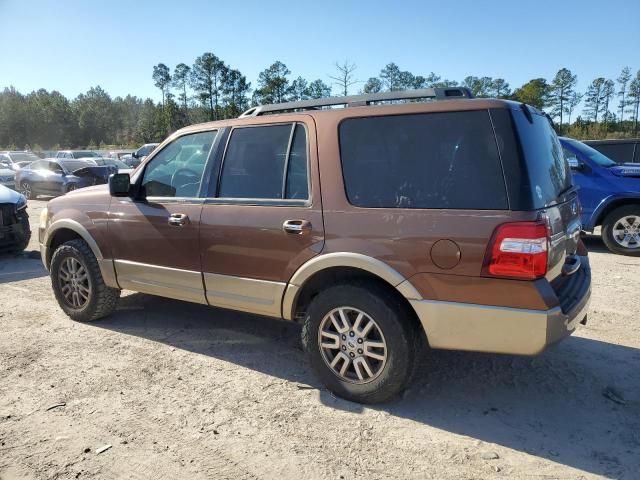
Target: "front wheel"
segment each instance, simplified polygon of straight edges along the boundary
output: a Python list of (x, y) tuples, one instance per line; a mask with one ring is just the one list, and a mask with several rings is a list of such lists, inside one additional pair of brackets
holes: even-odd
[(609, 250), (615, 253), (631, 256), (640, 256), (640, 206), (636, 205), (629, 205), (620, 207), (609, 213), (603, 222), (602, 229), (602, 237), (603, 241)]
[(50, 274), (54, 294), (60, 306), (65, 313), (74, 320), (84, 322), (96, 320), (108, 315), (115, 309), (120, 290), (106, 286), (102, 276), (95, 256), (85, 241), (79, 239), (66, 242), (56, 249), (52, 256)]
[(331, 287), (317, 295), (310, 304), (303, 328), (302, 339), (310, 361), (323, 383), (335, 394), (348, 400), (363, 403), (379, 403), (390, 399), (399, 394), (406, 386), (411, 378), (417, 354), (420, 337), (407, 309), (388, 292), (374, 283), (368, 284), (344, 284)]

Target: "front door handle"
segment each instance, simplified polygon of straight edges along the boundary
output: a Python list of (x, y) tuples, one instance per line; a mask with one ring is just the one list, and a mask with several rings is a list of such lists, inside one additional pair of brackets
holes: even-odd
[(286, 220), (283, 224), (283, 229), (287, 234), (301, 235), (310, 232), (312, 228), (312, 226), (310, 222), (306, 220)]
[(180, 227), (185, 225), (189, 223), (189, 219), (188, 215), (179, 213), (174, 213), (169, 216), (168, 220), (168, 224), (171, 226), (175, 226)]

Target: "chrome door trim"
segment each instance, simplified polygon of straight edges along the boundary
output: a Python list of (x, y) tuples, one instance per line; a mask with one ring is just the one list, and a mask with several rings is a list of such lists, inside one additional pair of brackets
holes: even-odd
[(121, 288), (154, 295), (188, 301), (207, 305), (204, 291), (201, 272), (172, 268), (124, 260), (114, 260), (114, 264), (118, 282)]
[(203, 273), (206, 297), (210, 305), (213, 306), (243, 311), (251, 313), (276, 317), (281, 317), (281, 303), (286, 285), (285, 283), (232, 276), (209, 273)]

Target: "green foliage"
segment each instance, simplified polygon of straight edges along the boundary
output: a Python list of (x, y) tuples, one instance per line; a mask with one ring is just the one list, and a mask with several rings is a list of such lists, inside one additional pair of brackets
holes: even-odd
[(223, 61), (212, 53), (207, 52), (196, 59), (190, 73), (190, 86), (195, 92), (197, 97), (203, 105), (209, 107), (209, 120), (217, 120), (219, 117), (219, 101), (222, 94), (222, 79), (225, 77), (227, 68)]
[(292, 92), (288, 77), (291, 73), (285, 64), (279, 61), (277, 61), (260, 73), (258, 79), (258, 88), (254, 94), (254, 101), (261, 104), (280, 103), (287, 101)]
[(574, 89), (577, 83), (577, 76), (573, 74), (568, 68), (563, 68), (558, 71), (549, 87), (548, 103), (551, 108), (550, 114), (552, 118), (559, 118), (560, 122), (560, 128), (562, 128), (565, 112), (566, 114), (566, 105), (570, 98), (574, 93)]
[(549, 95), (550, 87), (544, 78), (537, 78), (531, 80), (522, 86), (514, 90), (512, 97), (513, 99), (540, 109), (547, 107), (549, 103)]
[[(331, 96), (331, 86), (320, 79), (310, 81), (299, 75), (290, 82), (291, 73), (284, 63), (277, 61), (260, 73), (257, 88), (252, 93), (251, 84), (241, 72), (228, 66), (211, 52), (196, 58), (192, 67), (183, 62), (175, 66), (172, 75), (169, 67), (161, 62), (154, 66), (152, 76), (154, 84), (162, 93), (162, 103), (129, 95), (113, 98), (98, 85), (69, 100), (58, 92), (41, 89), (24, 95), (11, 86), (0, 92), (0, 147), (22, 149), (26, 147), (48, 149), (125, 145), (132, 146), (161, 140), (173, 131), (189, 124), (225, 118), (235, 118), (252, 104), (276, 103), (285, 101), (321, 98)], [(510, 98), (547, 111), (560, 121), (559, 130), (577, 138), (599, 138), (638, 134), (638, 117), (640, 106), (640, 71), (633, 76), (629, 67), (624, 68), (615, 83), (603, 77), (595, 78), (585, 94), (575, 91), (576, 76), (566, 68), (560, 69), (549, 84), (543, 77), (533, 79), (512, 91), (506, 79), (499, 78), (468, 76), (461, 82), (445, 79), (433, 72), (423, 75), (403, 70), (391, 61), (380, 71), (379, 76), (369, 78), (361, 88), (362, 93), (434, 87), (466, 86), (478, 97)], [(335, 74), (328, 76), (339, 89), (339, 94), (347, 95), (350, 88), (359, 83), (354, 74), (356, 65), (346, 60), (335, 64)], [(572, 120), (584, 97), (585, 102), (583, 116)], [(619, 99), (613, 106), (614, 95)]]
[(372, 77), (368, 79), (363, 88), (363, 93), (367, 94), (380, 92), (383, 90), (383, 86), (382, 81), (376, 77)]

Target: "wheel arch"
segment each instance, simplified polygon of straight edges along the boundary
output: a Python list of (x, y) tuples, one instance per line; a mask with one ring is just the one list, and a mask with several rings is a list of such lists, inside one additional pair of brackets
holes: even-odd
[(83, 240), (87, 243), (98, 261), (103, 260), (103, 256), (96, 242), (84, 226), (75, 220), (67, 219), (62, 219), (56, 221), (50, 225), (45, 234), (43, 244), (47, 247), (48, 251), (46, 262), (47, 268), (50, 264), (50, 260), (53, 253), (58, 246), (67, 241), (78, 238)]
[(408, 300), (419, 300), (423, 298), (413, 285), (402, 275), (384, 262), (365, 255), (345, 252), (339, 252), (314, 257), (297, 270), (286, 287), (282, 304), (282, 317), (288, 320), (296, 320), (299, 315), (304, 312), (311, 299), (324, 288), (339, 281), (360, 279), (375, 282), (385, 287), (399, 299), (415, 314), (416, 313)]
[(52, 223), (46, 231), (43, 241), (43, 245), (46, 249), (46, 255), (43, 255), (43, 261), (47, 269), (49, 269), (51, 260), (53, 253), (59, 246), (68, 241), (76, 239), (81, 239), (85, 241), (96, 258), (101, 274), (106, 285), (113, 288), (120, 288), (118, 284), (114, 266), (112, 260), (104, 258), (102, 253), (97, 243), (90, 233), (80, 222), (69, 219), (61, 219)]
[(629, 205), (635, 205), (640, 206), (640, 197), (624, 196), (626, 197), (616, 197), (604, 202), (598, 209), (598, 210), (594, 216), (595, 220), (593, 223), (593, 227), (601, 226), (608, 215), (613, 211), (618, 208)]

